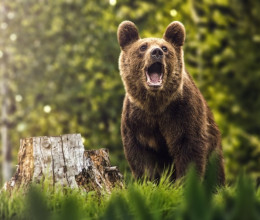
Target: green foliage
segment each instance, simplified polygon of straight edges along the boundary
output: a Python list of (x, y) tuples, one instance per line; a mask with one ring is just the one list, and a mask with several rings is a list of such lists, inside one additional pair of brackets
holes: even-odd
[(35, 188), (31, 188), (31, 189), (28, 194), (26, 202), (27, 205), (28, 203), (27, 213), (28, 217), (29, 215), (31, 219), (37, 219), (42, 220), (51, 218), (50, 217), (50, 211), (48, 210), (48, 206), (45, 199), (43, 194)]
[(5, 72), (8, 76), (9, 95), (8, 93), (10, 139), (15, 163), (20, 138), (30, 136), (57, 135), (67, 133), (81, 133), (84, 138), (86, 149), (105, 147), (110, 149), (113, 164), (119, 165), (121, 170), (126, 170), (126, 161), (123, 154), (120, 132), (120, 118), (124, 91), (118, 69), (119, 48), (116, 37), (117, 26), (122, 21), (128, 19), (134, 21), (139, 28), (141, 37), (161, 37), (167, 25), (174, 20), (182, 21), (186, 28), (186, 42), (184, 47), (186, 68), (194, 78), (212, 110), (222, 133), (227, 175), (228, 181), (234, 181), (242, 167), (255, 178), (260, 177), (260, 141), (259, 137), (260, 125), (260, 100), (258, 96), (260, 89), (259, 45), (260, 41), (259, 17), (260, 5), (259, 1), (219, 0), (208, 1), (182, 0), (169, 1), (165, 0), (141, 1), (126, 0), (108, 1), (59, 0), (55, 1), (25, 0), (3, 0), (0, 5), (4, 10), (1, 14), (0, 66), (0, 78)]
[[(116, 220), (121, 219), (128, 220), (133, 219), (146, 220), (144, 219), (158, 220), (162, 219), (197, 220), (228, 219), (235, 220), (260, 219), (260, 191), (254, 187), (252, 179), (242, 173), (234, 186), (218, 188), (214, 180), (209, 178), (201, 182), (193, 166), (188, 173), (187, 177), (182, 180), (182, 184), (178, 183), (171, 183), (166, 174), (158, 184), (147, 181), (138, 182), (134, 181), (129, 182), (126, 189), (114, 189), (111, 195), (104, 193), (101, 195), (94, 192), (85, 193), (76, 189), (63, 189), (58, 187), (55, 190), (47, 184), (39, 185), (34, 185), (25, 193), (23, 189), (13, 192), (11, 196), (6, 192), (1, 192), (0, 201), (0, 219), (41, 219), (49, 220), (58, 219), (87, 219)], [(214, 160), (212, 167), (208, 169), (211, 173), (214, 169)]]

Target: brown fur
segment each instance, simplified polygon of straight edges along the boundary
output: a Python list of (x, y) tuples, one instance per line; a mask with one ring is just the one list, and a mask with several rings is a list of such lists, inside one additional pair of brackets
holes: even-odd
[[(125, 87), (126, 93), (123, 108), (121, 127), (121, 131), (125, 154), (134, 176), (138, 178), (142, 177), (146, 174), (151, 179), (156, 179), (160, 177), (164, 169), (174, 164), (175, 171), (173, 174), (173, 179), (182, 177), (190, 163), (195, 163), (197, 170), (202, 177), (205, 172), (205, 168), (210, 154), (214, 151), (218, 154), (218, 179), (220, 184), (224, 184), (225, 180), (220, 133), (214, 121), (213, 116), (202, 95), (194, 83), (190, 75), (185, 71), (182, 46), (185, 38), (185, 30), (183, 26), (180, 22), (173, 22), (168, 26), (162, 39), (152, 38), (140, 39), (136, 26), (131, 21), (123, 21), (118, 28), (118, 40), (121, 48), (121, 52), (119, 62), (120, 73)], [(162, 85), (159, 87), (152, 87), (147, 84), (147, 77), (145, 73), (154, 60), (151, 56), (153, 48), (162, 48), (163, 46), (167, 47), (168, 51), (164, 51), (162, 56), (163, 72)], [(140, 49), (142, 45), (146, 45), (144, 52)]]

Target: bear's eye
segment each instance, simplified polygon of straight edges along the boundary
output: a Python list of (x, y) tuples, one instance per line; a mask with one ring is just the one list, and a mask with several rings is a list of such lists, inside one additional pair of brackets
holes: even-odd
[(166, 52), (168, 51), (167, 47), (163, 46), (162, 45), (162, 49), (165, 53)]
[(140, 48), (141, 51), (145, 51), (147, 49), (147, 45), (142, 45)]

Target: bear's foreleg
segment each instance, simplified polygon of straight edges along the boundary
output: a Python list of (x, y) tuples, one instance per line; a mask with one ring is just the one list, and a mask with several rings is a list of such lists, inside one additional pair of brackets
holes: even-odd
[(124, 126), (122, 134), (124, 149), (127, 160), (130, 166), (132, 172), (135, 178), (139, 179), (140, 178), (146, 177), (150, 180), (159, 180), (162, 173), (165, 167), (164, 162), (161, 158), (161, 156), (157, 152), (150, 148), (142, 145), (136, 138), (132, 131)]
[(183, 177), (186, 173), (188, 169), (191, 164), (195, 165), (196, 170), (199, 176), (202, 177), (204, 176), (207, 162), (207, 146), (199, 141), (190, 140), (190, 142), (187, 138), (183, 138), (182, 140), (182, 144), (176, 145), (173, 149), (172, 154), (174, 158), (174, 162), (176, 174), (176, 179)]

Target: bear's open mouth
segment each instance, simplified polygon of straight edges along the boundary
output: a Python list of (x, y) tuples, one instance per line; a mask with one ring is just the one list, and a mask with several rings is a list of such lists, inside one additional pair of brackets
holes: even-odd
[(151, 65), (150, 65), (146, 71), (146, 74), (148, 86), (155, 87), (160, 87), (162, 85), (163, 71), (163, 64), (159, 62), (156, 62)]

